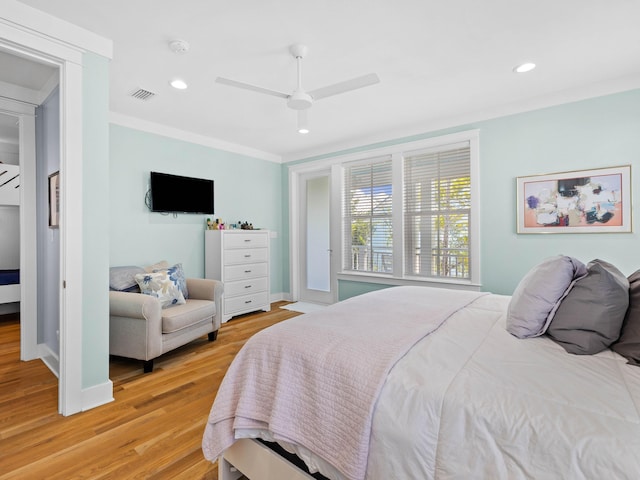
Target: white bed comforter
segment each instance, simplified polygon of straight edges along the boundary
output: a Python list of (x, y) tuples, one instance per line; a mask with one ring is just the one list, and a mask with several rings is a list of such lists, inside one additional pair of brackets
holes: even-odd
[(520, 340), (505, 331), (505, 313), (510, 297), (491, 295), (481, 298), (449, 319), (439, 330), (416, 345), (392, 370), (382, 391), (374, 415), (367, 473), (368, 480), (397, 479), (640, 479), (640, 368), (626, 364), (623, 358), (608, 350), (594, 356), (574, 356), (546, 337)]
[[(381, 391), (373, 416), (366, 480), (417, 479), (640, 479), (640, 368), (626, 364), (623, 358), (608, 350), (593, 356), (573, 356), (546, 337), (520, 340), (505, 331), (506, 310), (510, 296), (487, 295), (454, 314), (439, 329), (416, 344), (391, 370)], [(294, 451), (316, 470), (333, 479), (343, 478), (329, 463), (303, 447), (284, 443), (285, 448)], [(236, 430), (236, 438), (257, 436), (271, 441), (269, 431)]]

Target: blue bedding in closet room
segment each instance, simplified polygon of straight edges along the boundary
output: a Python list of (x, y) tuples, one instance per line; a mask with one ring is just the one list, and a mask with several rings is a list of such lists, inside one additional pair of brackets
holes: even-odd
[(12, 270), (0, 270), (0, 285), (4, 285), (19, 284), (20, 282), (20, 277), (19, 273), (20, 273), (19, 269)]

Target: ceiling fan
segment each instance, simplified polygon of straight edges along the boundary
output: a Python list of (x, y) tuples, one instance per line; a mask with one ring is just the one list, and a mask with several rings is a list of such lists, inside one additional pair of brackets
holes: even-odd
[(285, 99), (288, 107), (298, 111), (298, 133), (308, 133), (309, 131), (307, 120), (307, 110), (313, 105), (314, 101), (340, 94), (353, 90), (376, 84), (380, 81), (376, 73), (372, 73), (313, 90), (308, 92), (302, 88), (302, 60), (308, 52), (307, 46), (300, 44), (295, 44), (290, 46), (289, 50), (291, 54), (297, 61), (297, 88), (290, 94), (281, 92), (221, 77), (217, 77), (216, 82), (218, 83), (254, 91), (274, 96)]

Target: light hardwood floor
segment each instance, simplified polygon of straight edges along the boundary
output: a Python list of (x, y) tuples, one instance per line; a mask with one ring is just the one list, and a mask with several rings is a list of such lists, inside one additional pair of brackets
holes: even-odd
[(57, 414), (57, 380), (40, 360), (19, 362), (19, 321), (16, 315), (0, 317), (0, 479), (44, 479), (51, 480), (90, 479), (198, 479), (217, 480), (217, 466), (204, 459), (200, 445), (207, 417), (219, 385), (232, 359), (248, 338), (261, 329), (300, 314), (279, 308), (288, 302), (273, 303), (271, 312), (263, 312), (236, 317), (221, 327), (216, 341), (208, 342), (206, 336), (157, 359), (153, 373), (143, 375), (141, 362), (120, 358), (110, 358), (110, 378), (114, 384), (114, 402), (68, 417)]

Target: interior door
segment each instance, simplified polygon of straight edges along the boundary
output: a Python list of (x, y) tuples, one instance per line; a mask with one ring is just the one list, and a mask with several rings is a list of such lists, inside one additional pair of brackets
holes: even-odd
[(300, 271), (299, 300), (314, 303), (329, 304), (334, 302), (332, 262), (332, 253), (330, 241), (330, 233), (331, 179), (330, 170), (300, 175), (299, 202), (300, 211), (299, 234), (299, 259)]

